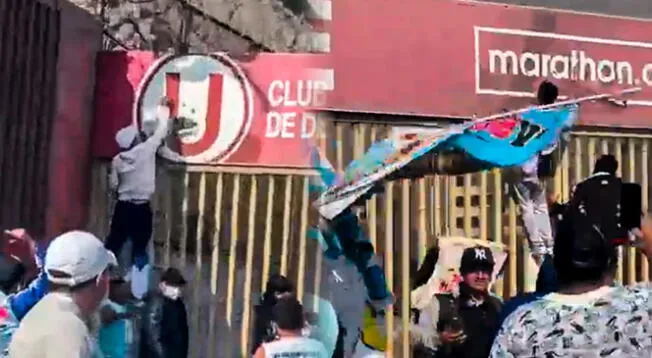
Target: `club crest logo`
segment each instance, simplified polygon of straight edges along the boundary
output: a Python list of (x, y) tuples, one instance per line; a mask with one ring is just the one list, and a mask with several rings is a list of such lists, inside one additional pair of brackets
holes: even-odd
[(172, 101), (172, 116), (176, 118), (173, 128), (173, 134), (167, 138), (160, 154), (172, 161), (199, 164), (214, 164), (224, 160), (239, 148), (251, 127), (253, 114), (253, 100), (251, 87), (242, 70), (237, 63), (224, 54), (215, 53), (207, 55), (195, 55), (167, 56), (160, 59), (150, 67), (141, 84), (136, 97), (133, 117), (136, 125), (146, 134), (152, 134), (156, 124), (156, 109), (162, 97), (166, 97)]

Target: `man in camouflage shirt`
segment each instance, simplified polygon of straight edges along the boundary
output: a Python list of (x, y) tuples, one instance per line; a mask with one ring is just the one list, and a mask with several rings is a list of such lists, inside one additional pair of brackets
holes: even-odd
[[(562, 220), (555, 243), (555, 264), (558, 274), (560, 288), (558, 292), (550, 294), (537, 301), (520, 307), (507, 318), (493, 344), (490, 357), (579, 357), (583, 358), (600, 357), (652, 357), (652, 286), (648, 283), (625, 286), (612, 285), (611, 272), (616, 259), (616, 248), (607, 241), (596, 226), (577, 223), (582, 221), (576, 217), (572, 220)], [(647, 257), (652, 257), (652, 221), (646, 219), (643, 224), (640, 245)]]

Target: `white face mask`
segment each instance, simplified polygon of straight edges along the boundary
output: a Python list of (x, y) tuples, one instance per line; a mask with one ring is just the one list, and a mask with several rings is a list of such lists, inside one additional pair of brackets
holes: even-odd
[(166, 297), (173, 300), (176, 300), (180, 298), (182, 293), (180, 287), (170, 286), (164, 283), (160, 284), (161, 293)]

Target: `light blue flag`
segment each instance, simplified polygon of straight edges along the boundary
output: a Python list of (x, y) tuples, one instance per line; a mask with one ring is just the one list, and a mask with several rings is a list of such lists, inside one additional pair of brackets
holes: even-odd
[(323, 217), (332, 219), (351, 205), (391, 174), (408, 166), (423, 156), (452, 150), (464, 153), (472, 161), (480, 162), (482, 168), (508, 167), (522, 164), (558, 141), (562, 133), (571, 128), (577, 117), (578, 105), (568, 105), (545, 110), (535, 109), (528, 110), (520, 114), (476, 122), (453, 125), (443, 128), (425, 131), (400, 140), (394, 138), (386, 139), (374, 144), (364, 156), (353, 161), (346, 169), (342, 180), (331, 187), (320, 196), (315, 205)]

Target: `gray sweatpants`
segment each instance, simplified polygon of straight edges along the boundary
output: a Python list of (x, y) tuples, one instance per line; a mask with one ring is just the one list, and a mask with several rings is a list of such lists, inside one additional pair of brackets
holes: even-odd
[(548, 210), (546, 196), (545, 188), (541, 182), (530, 179), (531, 180), (524, 180), (512, 185), (514, 199), (520, 207), (523, 223), (525, 228), (530, 249), (533, 255), (537, 255), (552, 254), (554, 242)]

